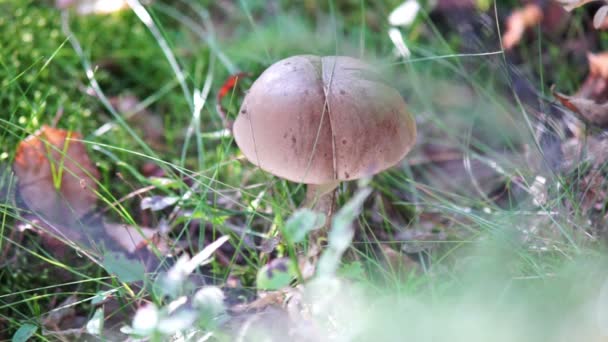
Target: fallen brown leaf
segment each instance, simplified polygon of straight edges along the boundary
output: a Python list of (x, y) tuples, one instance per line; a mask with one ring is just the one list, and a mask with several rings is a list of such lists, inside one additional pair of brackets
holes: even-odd
[(66, 258), (69, 248), (63, 239), (75, 242), (80, 242), (85, 240), (82, 235), (77, 230), (71, 229), (67, 229), (62, 226), (51, 226), (44, 221), (40, 220), (38, 216), (31, 214), (24, 214), (16, 224), (17, 230), (22, 233), (27, 230), (31, 230), (41, 237), (42, 244), (46, 251), (50, 252), (54, 256), (60, 258)]
[(88, 155), (84, 144), (80, 141), (81, 135), (74, 132), (43, 126), (39, 131), (24, 140), (18, 145), (13, 168), (18, 178), (18, 189), (21, 197), (30, 209), (35, 213), (56, 224), (71, 226), (95, 206), (97, 186), (96, 180), (99, 176), (98, 172)]
[(543, 12), (539, 4), (532, 3), (524, 6), (523, 8), (515, 10), (506, 20), (506, 30), (502, 37), (503, 48), (508, 51), (520, 42), (526, 30), (540, 23), (543, 17)]
[(579, 90), (577, 91), (576, 96), (578, 97), (590, 99), (600, 103), (604, 102), (608, 100), (608, 53), (602, 53), (596, 54), (588, 53), (587, 56), (589, 68), (589, 73)]
[(104, 225), (106, 233), (113, 240), (128, 252), (133, 253), (137, 250), (146, 246), (149, 244), (159, 240), (157, 236), (158, 230), (145, 227), (137, 228), (133, 226), (123, 224), (105, 223)]
[(599, 104), (594, 100), (576, 96), (568, 96), (555, 91), (553, 91), (553, 95), (566, 107), (578, 115), (579, 119), (593, 126), (601, 128), (608, 128), (608, 102)]

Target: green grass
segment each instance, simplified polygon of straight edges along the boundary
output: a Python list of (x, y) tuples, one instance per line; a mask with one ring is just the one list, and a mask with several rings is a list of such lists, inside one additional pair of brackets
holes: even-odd
[[(340, 271), (350, 282), (338, 284), (335, 297), (312, 292), (319, 319), (337, 316), (337, 326), (347, 327), (363, 321), (358, 340), (395, 338), (403, 332), (413, 340), (549, 340), (599, 337), (594, 302), (601, 301), (606, 262), (599, 238), (589, 238), (588, 213), (577, 205), (582, 190), (576, 187), (579, 176), (553, 174), (542, 168), (528, 108), (513, 100), (496, 40), (489, 41), (488, 54), (461, 53), (462, 36), (438, 26), (423, 14), (412, 28), (403, 31), (413, 55), (409, 63), (395, 59), (385, 17), (400, 1), (305, 1), (294, 7), (291, 2), (235, 1), (223, 7), (210, 1), (162, 2), (146, 7), (154, 21), (152, 32), (131, 10), (104, 16), (79, 17), (69, 14), (69, 31), (62, 27), (62, 14), (45, 1), (12, 1), (1, 3), (0, 25), (0, 157), (0, 234), (0, 337), (9, 339), (24, 322), (40, 326), (42, 319), (72, 294), (80, 304), (75, 306), (77, 317), (91, 318), (95, 310), (90, 301), (101, 291), (114, 290), (119, 304), (112, 314), (111, 331), (132, 323), (134, 309), (146, 299), (162, 307), (167, 300), (154, 291), (152, 272), (142, 287), (123, 283), (102, 269), (105, 246), (59, 248), (31, 231), (19, 232), (16, 227), (26, 214), (17, 192), (16, 179), (10, 171), (17, 143), (46, 123), (82, 133), (92, 159), (100, 170), (98, 207), (108, 221), (155, 227), (173, 217), (170, 209), (145, 214), (139, 208), (142, 195), (180, 196), (192, 191), (179, 205), (193, 214), (172, 219), (171, 239), (194, 254), (223, 234), (231, 235), (227, 264), (216, 260), (199, 271), (232, 296), (232, 290), (224, 286), (230, 277), (241, 282), (231, 301), (254, 297), (256, 273), (271, 257), (252, 246), (263, 238), (280, 237), (281, 228), (304, 199), (305, 187), (272, 177), (242, 159), (232, 137), (215, 135), (224, 128), (215, 110), (215, 94), (227, 76), (241, 70), (256, 75), (278, 59), (300, 53), (357, 55), (380, 64), (389, 81), (401, 91), (417, 119), (423, 146), (447, 146), (464, 155), (461, 161), (407, 163), (426, 156), (420, 148), (398, 166), (371, 179), (372, 191), (357, 222), (358, 232)], [(521, 47), (527, 62), (520, 66), (539, 91), (546, 94), (548, 83), (557, 83), (563, 91), (577, 89), (585, 69), (562, 62), (567, 57), (555, 38), (542, 39)], [(145, 122), (129, 120), (108, 105), (107, 99), (126, 94), (134, 95), (162, 124), (163, 144), (152, 146), (144, 134)], [(547, 178), (548, 201), (541, 207), (533, 206), (531, 197), (517, 194), (518, 183), (530, 188), (537, 175)], [(233, 120), (251, 79), (244, 79), (223, 102)], [(380, 243), (412, 252), (401, 267), (387, 266)], [(155, 162), (173, 184), (160, 186), (141, 172), (143, 164)], [(340, 186), (339, 205), (347, 204), (359, 185), (354, 181)], [(491, 198), (489, 192), (503, 181), (511, 186), (501, 205)], [(281, 242), (272, 256), (287, 256), (304, 248)], [(210, 90), (200, 113), (194, 113), (194, 92)], [(565, 36), (575, 36), (582, 28), (582, 14), (575, 14)], [(394, 241), (395, 234), (419, 231), (426, 233), (404, 244)], [(553, 61), (555, 69), (546, 71), (538, 63), (540, 55)], [(263, 319), (255, 327), (260, 335), (269, 333)], [(119, 202), (124, 197), (147, 186), (154, 188)], [(91, 237), (99, 233), (100, 225), (89, 225)], [(99, 128), (112, 123), (113, 128), (101, 134)], [(55, 340), (37, 331), (38, 340)]]

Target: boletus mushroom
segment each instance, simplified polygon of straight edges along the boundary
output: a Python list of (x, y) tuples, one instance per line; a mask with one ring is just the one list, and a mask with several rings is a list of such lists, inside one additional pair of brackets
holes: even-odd
[(324, 212), (330, 218), (334, 209), (335, 190), (341, 181), (353, 180), (376, 174), (394, 165), (405, 157), (415, 142), (416, 128), (414, 118), (407, 112), (405, 103), (398, 91), (383, 81), (379, 74), (369, 65), (358, 59), (342, 56), (297, 55), (278, 61), (263, 72), (248, 91), (233, 126), (233, 131), (236, 142), (247, 159), (262, 169), (281, 178), (308, 185), (305, 205), (315, 210)]

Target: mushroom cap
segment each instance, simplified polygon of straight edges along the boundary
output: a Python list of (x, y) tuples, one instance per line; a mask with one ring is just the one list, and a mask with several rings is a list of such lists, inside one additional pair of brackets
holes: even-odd
[(352, 180), (378, 173), (396, 164), (409, 152), (416, 139), (416, 128), (414, 118), (407, 112), (405, 102), (397, 90), (383, 82), (371, 66), (355, 58), (340, 56), (321, 57), (312, 55), (301, 55), (287, 58), (273, 64), (253, 83), (246, 96), (233, 126), (233, 131), (236, 142), (247, 159), (264, 170), (285, 179), (306, 184), (323, 184), (338, 180)]

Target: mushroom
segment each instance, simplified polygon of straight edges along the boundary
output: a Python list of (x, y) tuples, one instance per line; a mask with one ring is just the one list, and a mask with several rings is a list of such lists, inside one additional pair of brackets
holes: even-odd
[(297, 55), (278, 61), (263, 72), (248, 91), (233, 126), (233, 131), (236, 142), (247, 159), (265, 171), (284, 179), (308, 185), (305, 206), (325, 213), (329, 221), (335, 207), (335, 190), (341, 181), (353, 180), (376, 174), (394, 165), (404, 158), (414, 144), (416, 136), (415, 119), (407, 112), (405, 102), (397, 90), (384, 82), (371, 66), (358, 59), (342, 56)]

